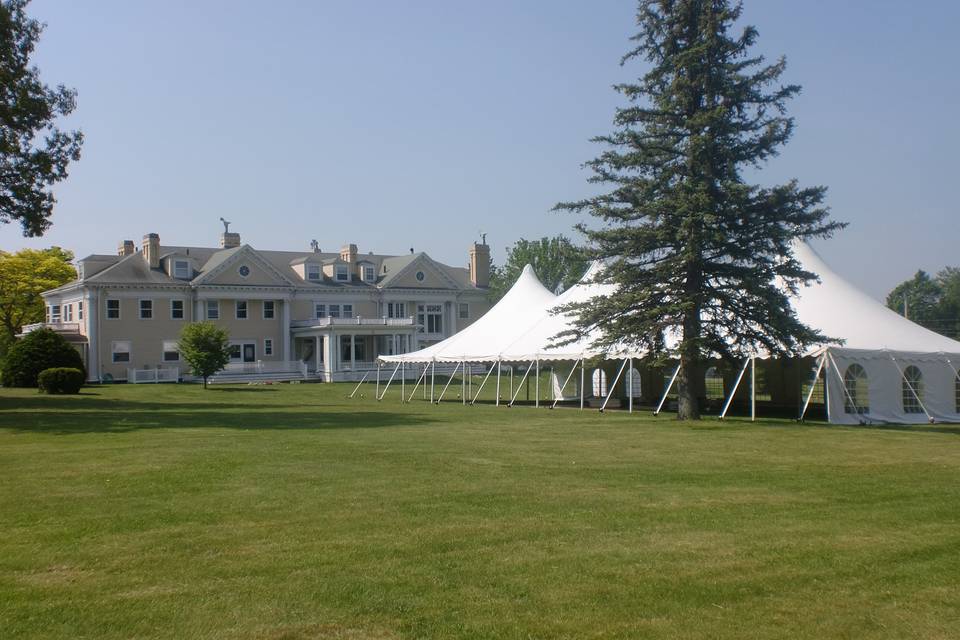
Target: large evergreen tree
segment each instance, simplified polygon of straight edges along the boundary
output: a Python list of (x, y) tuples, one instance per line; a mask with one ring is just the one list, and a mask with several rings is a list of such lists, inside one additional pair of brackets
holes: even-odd
[(58, 119), (71, 113), (76, 106), (76, 92), (63, 86), (49, 87), (40, 80), (37, 68), (31, 64), (30, 59), (44, 25), (26, 16), (25, 8), (30, 0), (0, 0), (0, 125), (0, 222), (19, 221), (25, 236), (39, 236), (48, 228), (55, 199), (50, 189), (56, 183), (66, 178), (68, 163), (79, 159), (82, 136), (80, 132), (63, 132), (57, 126)]
[[(816, 276), (804, 270), (792, 254), (792, 243), (798, 239), (828, 236), (844, 225), (829, 220), (822, 187), (800, 188), (795, 181), (767, 188), (747, 183), (743, 171), (758, 168), (784, 145), (793, 133), (793, 120), (785, 115), (785, 102), (800, 91), (798, 86), (779, 84), (786, 61), (769, 64), (750, 51), (758, 36), (750, 25), (733, 34), (743, 6), (728, 0), (640, 0), (637, 19), (640, 31), (632, 40), (637, 44), (621, 61), (646, 60), (650, 68), (638, 82), (615, 87), (630, 103), (616, 111), (614, 133), (594, 139), (607, 148), (589, 163), (591, 182), (611, 187), (599, 196), (558, 205), (557, 209), (590, 213), (600, 224), (579, 224), (597, 257), (609, 260), (601, 280), (618, 284), (618, 293), (577, 306), (579, 333), (601, 328), (605, 336), (600, 346), (621, 341), (681, 360), (678, 384), (680, 419), (699, 419), (699, 398), (703, 396), (702, 362), (707, 356), (740, 357), (762, 350), (777, 353), (794, 353), (826, 338), (798, 321), (788, 302), (788, 292)], [(669, 353), (661, 348), (668, 335), (677, 336)]]

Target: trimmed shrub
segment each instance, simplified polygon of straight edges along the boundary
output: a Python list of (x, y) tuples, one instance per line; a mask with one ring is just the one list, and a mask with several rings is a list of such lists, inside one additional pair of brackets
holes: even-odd
[(78, 351), (60, 335), (49, 329), (44, 328), (33, 331), (14, 343), (9, 349), (0, 378), (5, 387), (36, 387), (39, 374), (46, 369), (62, 367), (74, 368), (84, 371), (82, 359)]
[(85, 375), (83, 371), (79, 369), (67, 367), (60, 367), (43, 370), (38, 376), (38, 386), (40, 391), (52, 394), (78, 394), (85, 380)]

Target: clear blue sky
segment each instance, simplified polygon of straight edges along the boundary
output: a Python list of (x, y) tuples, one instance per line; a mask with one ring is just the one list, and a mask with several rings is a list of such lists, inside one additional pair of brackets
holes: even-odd
[[(46, 81), (77, 87), (80, 106), (68, 122), (87, 134), (82, 159), (59, 188), (53, 228), (43, 239), (25, 240), (15, 225), (0, 227), (0, 248), (61, 245), (78, 253), (113, 252), (118, 241), (156, 231), (169, 244), (215, 244), (225, 216), (248, 243), (263, 249), (307, 249), (312, 237), (327, 251), (353, 241), (364, 251), (404, 253), (411, 246), (447, 263), (465, 264), (468, 244), (486, 231), (497, 261), (513, 240), (569, 232), (575, 217), (548, 211), (558, 201), (590, 193), (581, 164), (599, 151), (587, 139), (608, 131), (618, 97), (609, 86), (642, 75), (642, 66), (617, 64), (635, 27), (633, 1), (438, 0), (405, 2), (200, 1), (186, 2), (35, 0), (28, 11), (48, 24), (35, 59)], [(959, 3), (943, 0), (910, 3), (888, 0), (746, 0), (746, 20), (759, 27), (762, 53), (788, 56), (787, 81), (804, 85), (803, 94), (790, 105), (799, 127), (794, 139), (758, 178), (768, 184), (795, 176), (804, 184), (826, 184), (835, 217), (852, 223), (846, 232), (816, 246), (833, 266), (878, 298), (915, 271), (959, 264), (960, 212), (957, 194), (960, 140)]]

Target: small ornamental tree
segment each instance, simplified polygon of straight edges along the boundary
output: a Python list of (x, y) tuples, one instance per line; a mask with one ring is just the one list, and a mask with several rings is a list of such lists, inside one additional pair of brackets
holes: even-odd
[(194, 376), (202, 377), (204, 388), (207, 387), (208, 378), (223, 369), (229, 361), (230, 355), (229, 335), (225, 330), (210, 322), (188, 323), (183, 329), (179, 338), (178, 347), (181, 356), (190, 367)]
[(9, 387), (37, 387), (39, 374), (46, 369), (66, 367), (85, 370), (80, 353), (60, 335), (49, 329), (39, 329), (31, 332), (13, 344), (7, 353), (2, 374), (3, 385)]

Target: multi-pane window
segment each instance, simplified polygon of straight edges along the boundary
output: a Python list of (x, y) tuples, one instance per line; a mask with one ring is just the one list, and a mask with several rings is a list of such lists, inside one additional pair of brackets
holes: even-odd
[(230, 359), (238, 361), (242, 359), (242, 348), (241, 344), (234, 343), (229, 346), (230, 352)]
[(317, 264), (307, 264), (306, 267), (307, 280), (313, 281), (317, 281), (321, 280), (321, 266)]
[(206, 318), (209, 320), (216, 320), (220, 318), (219, 309), (219, 300), (208, 300), (206, 304)]
[(924, 385), (922, 373), (916, 366), (909, 366), (904, 370), (902, 382), (902, 400), (904, 412), (912, 414), (920, 413), (924, 412), (922, 405), (924, 394)]
[(330, 304), (328, 310), (328, 316), (332, 318), (341, 318), (341, 308), (339, 304)]
[(363, 279), (367, 282), (373, 282), (375, 278), (375, 271), (373, 266), (364, 265), (363, 270)]
[(120, 319), (120, 300), (116, 299), (106, 299), (106, 315), (107, 319)]
[(352, 304), (342, 304), (342, 318), (353, 318), (353, 311)]
[(337, 264), (339, 265), (335, 265), (335, 277), (336, 281), (343, 282), (349, 281), (349, 274), (347, 265)]
[(83, 305), (83, 301), (79, 301), (77, 304), (77, 310), (78, 320), (81, 321), (84, 319), (83, 312), (84, 312)]
[(152, 319), (153, 315), (153, 301), (148, 299), (144, 299), (139, 301), (139, 315), (140, 319)]
[(178, 279), (189, 279), (190, 275), (189, 262), (184, 260), (175, 260), (174, 263), (174, 277)]
[(721, 399), (725, 397), (724, 386), (724, 382), (722, 374), (716, 366), (710, 366), (705, 373), (705, 391), (707, 399)]
[(868, 377), (865, 370), (861, 365), (854, 363), (847, 368), (844, 377), (844, 383), (845, 393), (844, 402), (845, 412), (849, 414), (865, 414), (869, 412), (869, 392)]
[(340, 336), (341, 356), (341, 362), (361, 362), (365, 360), (365, 341), (359, 338), (355, 338), (351, 346), (351, 336)]
[(164, 362), (177, 362), (180, 360), (180, 356), (177, 341), (173, 340), (165, 340), (163, 343), (163, 354), (162, 358)]
[(264, 356), (273, 356), (273, 340), (270, 338), (264, 338)]
[(55, 323), (59, 323), (61, 320), (61, 305), (51, 305), (50, 310), (50, 322)]
[(314, 317), (318, 319), (326, 317), (326, 308), (325, 304), (319, 303), (315, 303), (315, 307), (314, 309), (315, 315)]
[(236, 313), (236, 319), (247, 319), (248, 315), (248, 301), (237, 300), (235, 303)]
[(114, 341), (111, 346), (112, 360), (115, 363), (126, 363), (130, 361), (130, 357), (131, 345), (129, 341)]
[(184, 315), (185, 309), (183, 300), (175, 299), (171, 301), (171, 319), (184, 319)]
[(403, 318), (407, 317), (406, 312), (406, 304), (402, 302), (389, 302), (387, 305), (387, 316), (390, 318)]
[(442, 305), (430, 304), (420, 304), (417, 308), (418, 312), (417, 317), (418, 331), (422, 333), (438, 334), (442, 333)]
[(459, 319), (470, 319), (469, 307), (469, 303), (458, 303), (458, 315)]
[(63, 318), (65, 322), (73, 322), (73, 309), (72, 305), (68, 304), (63, 306)]
[(593, 371), (592, 378), (592, 395), (595, 397), (607, 397), (607, 377), (605, 372), (602, 369), (598, 368)]
[(263, 302), (263, 319), (273, 319), (275, 316), (275, 301), (271, 300), (267, 300)]

